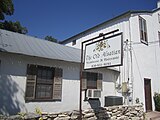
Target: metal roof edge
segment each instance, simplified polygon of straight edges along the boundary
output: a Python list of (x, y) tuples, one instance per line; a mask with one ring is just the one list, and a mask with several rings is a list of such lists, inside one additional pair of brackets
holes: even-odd
[(71, 62), (80, 64), (80, 61), (74, 61), (70, 60), (56, 59), (44, 57), (36, 56), (26, 54), (20, 53), (11, 52), (5, 51), (0, 51), (0, 53), (4, 53), (8, 54), (19, 55), (31, 57), (41, 58), (42, 59), (55, 60), (67, 62)]
[(63, 44), (68, 42), (72, 39), (78, 36), (85, 34), (86, 32), (90, 32), (89, 31), (94, 29), (105, 24), (107, 24), (112, 21), (114, 21), (121, 18), (128, 16), (131, 14), (144, 13), (152, 13), (160, 9), (160, 8), (156, 8), (158, 9), (150, 10), (132, 10), (131, 12), (131, 10), (121, 14), (115, 17), (108, 20), (97, 25), (86, 30), (75, 35), (71, 37), (66, 39), (66, 40), (61, 41), (60, 44)]
[[(56, 43), (47, 41), (42, 39), (37, 38), (27, 35), (25, 35), (9, 31), (1, 29), (0, 30), (0, 44), (2, 41), (2, 44), (0, 46), (0, 52), (7, 53), (12, 53), (23, 55), (31, 56), (36, 57), (40, 57), (50, 59), (60, 60), (74, 62), (79, 63), (80, 61), (80, 56), (79, 56), (81, 51), (80, 49), (71, 47)], [(50, 54), (45, 54), (51, 49), (45, 49), (45, 47), (53, 48), (51, 52), (54, 51), (56, 52)], [(42, 52), (35, 52), (37, 48), (38, 48), (40, 51), (42, 47)], [(32, 49), (34, 51), (31, 51), (31, 47), (36, 49)], [(9, 37), (8, 40), (4, 39), (7, 37)], [(5, 44), (9, 45), (7, 46), (9, 47), (5, 47)], [(3, 43), (3, 39), (7, 41), (4, 42)], [(22, 46), (21, 45), (21, 41), (23, 43), (22, 45)], [(59, 54), (55, 54), (58, 52)], [(23, 46), (25, 46), (26, 47), (22, 47)], [(41, 46), (44, 46), (44, 49), (43, 47)], [(20, 40), (23, 39), (22, 41)], [(56, 51), (57, 50), (58, 50), (57, 52)]]
[(155, 8), (157, 9), (153, 9), (152, 12), (156, 12), (156, 11), (160, 10), (160, 8)]
[(68, 46), (66, 46), (62, 44), (50, 41), (46, 40), (42, 38), (35, 37), (27, 34), (23, 34), (16, 32), (11, 31), (3, 29), (0, 29), (0, 30), (4, 31), (15, 34), (20, 34), (18, 35), (24, 36), (35, 39), (40, 40), (44, 42), (51, 42), (49, 43), (54, 44), (68, 48), (79, 50), (79, 48), (75, 48)]

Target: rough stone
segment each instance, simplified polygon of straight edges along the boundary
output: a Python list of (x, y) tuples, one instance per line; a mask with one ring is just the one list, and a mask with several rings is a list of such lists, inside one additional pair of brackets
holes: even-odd
[(127, 116), (124, 116), (124, 115), (120, 117), (119, 120), (127, 120)]
[(43, 115), (42, 118), (43, 120), (47, 120), (48, 118), (48, 116)]
[(0, 116), (0, 120), (6, 120), (7, 118), (7, 116), (1, 115)]
[(57, 116), (57, 114), (49, 114), (49, 117), (52, 118), (56, 118)]
[(137, 115), (138, 112), (136, 111), (132, 111), (129, 113), (136, 115)]
[(140, 111), (140, 107), (135, 107), (135, 109), (136, 111)]
[(129, 117), (130, 116), (130, 112), (128, 112), (125, 114), (124, 115)]
[(95, 116), (95, 113), (88, 113), (84, 115), (84, 118), (87, 118)]
[(40, 115), (39, 114), (31, 113), (27, 113), (24, 117), (25, 120), (32, 119), (36, 119), (40, 117)]
[(72, 113), (72, 115), (79, 115), (80, 114), (79, 111), (74, 110)]
[(15, 115), (8, 117), (8, 120), (22, 120), (21, 116), (19, 115)]
[[(126, 106), (117, 106), (107, 107), (103, 108), (101, 107), (97, 109), (89, 109), (81, 111), (83, 112), (82, 116), (83, 120), (142, 120), (144, 119), (144, 115), (143, 106), (135, 105), (137, 106), (128, 106), (124, 105)], [(41, 116), (37, 114), (33, 113), (27, 113), (23, 116), (19, 115), (16, 115), (8, 117), (6, 116), (0, 115), (0, 120), (2, 119), (3, 120), (38, 120), (38, 118), (42, 117), (43, 119), (44, 120), (78, 120), (79, 116), (79, 111), (75, 110), (74, 111), (70, 111), (61, 113), (50, 113), (50, 114), (42, 112), (45, 113)]]
[(113, 112), (114, 113), (115, 113), (119, 110), (115, 109), (111, 111)]
[(131, 120), (140, 120), (140, 118), (138, 117), (131, 117)]
[(71, 115), (71, 120), (75, 120), (79, 118), (78, 117), (77, 115)]
[(112, 116), (111, 119), (112, 120), (117, 120), (117, 117), (116, 116)]
[(67, 115), (63, 114), (59, 114), (58, 117), (67, 117)]
[(87, 120), (97, 120), (97, 117), (95, 116), (93, 117), (87, 118)]
[(47, 120), (52, 120), (52, 118), (48, 118)]
[(86, 113), (90, 113), (95, 111), (92, 109), (87, 109), (89, 110), (85, 110), (83, 111), (84, 115)]
[(68, 116), (66, 117), (57, 117), (53, 120), (70, 120), (70, 117)]

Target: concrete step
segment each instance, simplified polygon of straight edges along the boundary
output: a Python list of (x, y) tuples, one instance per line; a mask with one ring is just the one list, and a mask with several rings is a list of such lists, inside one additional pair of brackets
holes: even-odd
[(154, 111), (146, 113), (146, 116), (147, 120), (160, 120), (160, 112)]

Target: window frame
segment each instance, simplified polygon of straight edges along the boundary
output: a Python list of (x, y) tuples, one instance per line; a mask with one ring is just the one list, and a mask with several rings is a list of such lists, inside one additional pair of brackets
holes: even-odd
[(158, 21), (160, 24), (160, 13), (158, 13)]
[[(51, 67), (38, 65), (28, 64), (27, 67), (27, 74), (25, 96), (25, 102), (34, 102), (41, 101), (39, 102), (54, 101), (61, 101), (62, 99), (62, 71), (64, 71), (60, 68)], [(44, 88), (42, 89), (41, 87), (41, 91), (44, 96), (38, 96), (38, 86), (42, 86)], [(44, 77), (42, 77), (43, 72), (43, 70), (49, 71), (53, 71), (52, 72), (51, 74), (47, 72), (46, 71), (46, 76)], [(50, 85), (52, 91), (49, 90), (50, 93), (46, 93), (48, 92), (47, 90), (48, 88), (45, 89), (46, 85)], [(38, 70), (42, 70), (41, 73), (41, 77), (39, 76), (38, 75)], [(48, 77), (48, 75), (52, 76), (52, 79), (51, 77)], [(38, 79), (40, 80), (42, 79), (42, 81), (38, 81)], [(28, 89), (31, 88), (32, 90)], [(44, 80), (43, 80), (42, 78), (44, 78)], [(51, 80), (53, 81), (51, 82), (50, 80)], [(51, 78), (51, 79), (47, 79), (50, 78)], [(49, 96), (46, 95), (48, 94)], [(58, 85), (57, 83), (58, 81)]]
[(72, 46), (76, 45), (77, 41), (78, 40), (73, 40), (72, 42)]
[[(54, 68), (53, 67), (39, 66), (38, 65), (37, 73), (36, 86), (35, 95), (35, 99), (52, 99), (53, 97), (53, 84), (54, 80), (53, 82), (54, 76)], [(37, 90), (38, 88), (38, 86), (44, 87), (45, 86), (51, 86), (52, 91), (51, 92), (50, 94), (52, 95), (49, 97), (39, 97), (38, 94), (39, 91)], [(47, 75), (48, 75), (48, 71), (52, 71), (52, 77), (50, 80)], [(38, 71), (40, 71), (41, 69), (41, 78), (39, 75)], [(46, 71), (46, 76), (44, 76), (43, 72)], [(45, 94), (48, 94), (46, 92), (45, 90)], [(45, 77), (47, 78), (44, 78)]]
[(143, 44), (148, 45), (148, 38), (147, 29), (147, 25), (146, 21), (143, 17), (139, 16), (139, 25), (140, 39), (141, 43), (145, 43)]
[(0, 78), (1, 76), (1, 58), (0, 60)]
[[(102, 91), (103, 74), (102, 73), (90, 72), (83, 71), (82, 74), (82, 90), (93, 89), (101, 89)], [(96, 85), (97, 86), (89, 86), (88, 83), (88, 78), (89, 74), (91, 75), (95, 74), (93, 75), (96, 76), (96, 83), (95, 81)]]
[[(97, 80), (98, 74), (96, 73), (91, 72), (87, 72), (87, 89), (97, 89)], [(90, 83), (92, 84), (89, 84)]]
[(158, 31), (158, 36), (159, 48), (160, 46), (160, 31)]

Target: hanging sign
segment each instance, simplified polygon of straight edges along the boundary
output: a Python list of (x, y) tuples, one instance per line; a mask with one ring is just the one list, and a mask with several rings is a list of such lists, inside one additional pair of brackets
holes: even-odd
[(84, 70), (85, 69), (97, 68), (104, 67), (118, 66), (122, 65), (122, 56), (123, 50), (122, 45), (123, 47), (122, 38), (122, 33), (120, 33), (97, 41), (95, 42), (90, 43), (86, 45), (85, 50), (84, 66)]

